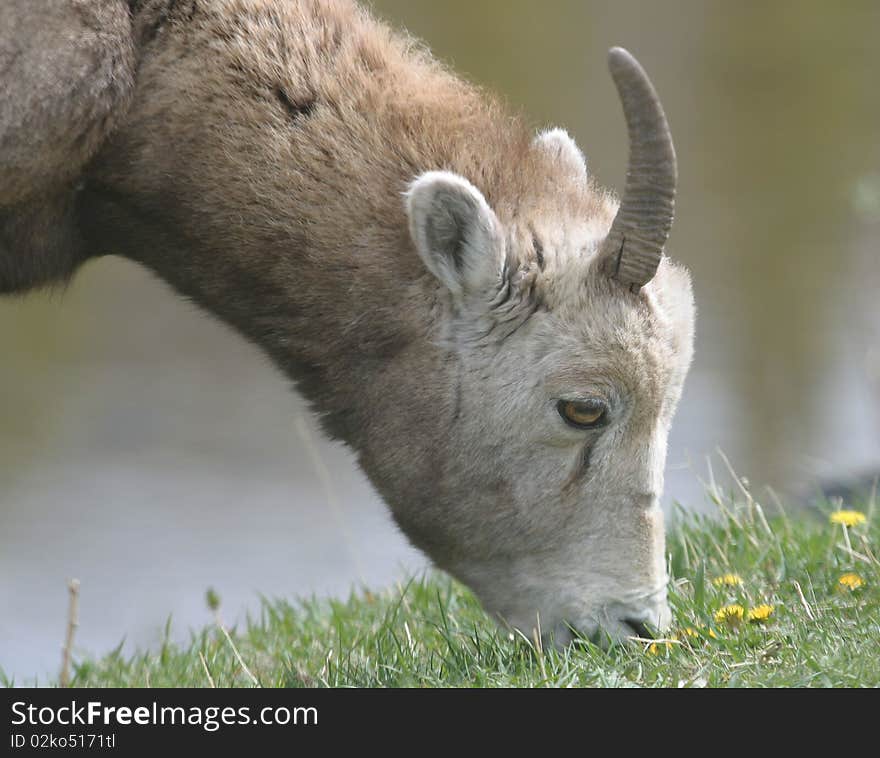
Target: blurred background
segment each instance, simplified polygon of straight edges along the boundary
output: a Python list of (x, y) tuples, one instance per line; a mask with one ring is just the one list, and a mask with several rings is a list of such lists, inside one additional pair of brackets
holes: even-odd
[[(604, 62), (608, 46), (625, 45), (641, 59), (661, 94), (676, 142), (681, 172), (677, 216), (668, 250), (693, 273), (699, 314), (696, 359), (671, 436), (666, 503), (705, 509), (706, 457), (720, 447), (755, 489), (770, 485), (788, 500), (814, 489), (817, 479), (880, 471), (880, 54), (880, 4), (868, 2), (625, 2), (473, 0), (375, 0), (377, 13), (422, 38), (460, 73), (497, 91), (541, 125), (564, 125), (577, 140), (602, 184), (622, 189), (627, 149), (623, 117)], [(170, 614), (175, 639), (211, 620), (203, 597), (208, 586), (218, 590), (227, 623), (259, 608), (259, 596), (346, 595), (354, 584), (388, 585), (425, 562), (400, 536), (348, 452), (323, 440), (289, 385), (258, 351), (132, 264), (107, 257), (86, 267), (66, 292), (0, 301), (0, 668), (20, 681), (56, 675), (65, 623), (68, 577), (82, 580), (78, 650), (100, 655), (126, 639), (126, 649), (156, 643)]]

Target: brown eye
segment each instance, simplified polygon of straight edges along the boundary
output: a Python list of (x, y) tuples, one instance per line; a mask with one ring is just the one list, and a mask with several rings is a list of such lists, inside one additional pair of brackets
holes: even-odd
[(603, 401), (596, 399), (588, 400), (560, 400), (557, 405), (557, 409), (561, 417), (570, 425), (579, 429), (588, 429), (602, 426), (606, 422), (607, 406)]

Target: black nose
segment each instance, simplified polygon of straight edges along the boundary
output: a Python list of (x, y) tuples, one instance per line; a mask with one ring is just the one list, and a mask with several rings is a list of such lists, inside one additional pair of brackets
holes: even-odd
[(642, 638), (651, 639), (655, 638), (650, 629), (642, 621), (633, 619), (623, 619), (622, 623), (632, 629), (636, 636)]

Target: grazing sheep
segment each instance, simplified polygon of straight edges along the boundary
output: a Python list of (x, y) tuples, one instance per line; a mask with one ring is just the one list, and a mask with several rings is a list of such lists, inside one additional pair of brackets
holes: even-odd
[(608, 58), (628, 124), (632, 154), (621, 204), (594, 183), (578, 146), (559, 128), (536, 135), (490, 96), (454, 76), (413, 39), (391, 31), (349, 0), (5, 0), (0, 13), (0, 68), (4, 107), (0, 119), (0, 293), (66, 280), (89, 257), (116, 253), (139, 262), (264, 349), (307, 398), (328, 434), (349, 444), (406, 535), (438, 565), (471, 586), (489, 610), (528, 634), (537, 624), (560, 645), (576, 630), (622, 638), (668, 625), (661, 496), (668, 430), (692, 356), (694, 310), (688, 274), (661, 254), (672, 222), (677, 165), (666, 119), (649, 79), (629, 53), (615, 47)]

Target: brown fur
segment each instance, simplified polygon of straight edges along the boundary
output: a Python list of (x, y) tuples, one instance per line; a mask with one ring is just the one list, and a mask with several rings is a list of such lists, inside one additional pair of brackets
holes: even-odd
[(86, 162), (94, 155), (124, 113), (133, 83), (134, 51), (126, 0), (4, 0), (0, 5), (0, 209), (0, 293), (17, 291), (68, 278), (85, 254), (73, 214), (74, 194)]
[(441, 167), (469, 176), (504, 220), (513, 218), (539, 197), (542, 204), (582, 202), (588, 215), (595, 195), (560, 192), (553, 162), (530, 151), (532, 132), (490, 98), (450, 74), (414, 41), (390, 32), (357, 6), (344, 0), (306, 0), (286, 3), (263, 0), (222, 0), (210, 3), (171, 3), (163, 16), (157, 8), (134, 21), (142, 45), (135, 98), (126, 120), (90, 169), (81, 214), (95, 252), (124, 254), (150, 266), (171, 284), (263, 345), (324, 413), (329, 430), (351, 442), (370, 423), (361, 399), (371, 371), (387, 371), (390, 358), (426, 333), (435, 284), (412, 251), (400, 194), (421, 171)]
[[(407, 535), (441, 566), (469, 582), (492, 609), (526, 629), (538, 609), (560, 631), (566, 619), (626, 635), (625, 617), (666, 623), (660, 494), (667, 428), (690, 358), (692, 310), (688, 276), (667, 265), (638, 297), (599, 275), (592, 263), (617, 209), (614, 200), (588, 180), (582, 155), (565, 134), (535, 141), (532, 129), (489, 96), (452, 75), (412, 39), (393, 33), (350, 0), (132, 0), (130, 29), (137, 70), (130, 105), (123, 74), (115, 97), (103, 78), (89, 97), (67, 97), (52, 89), (63, 124), (99, 135), (79, 151), (49, 150), (53, 132), (45, 105), (28, 106), (27, 87), (15, 95), (37, 114), (32, 136), (15, 149), (36, 167), (10, 196), (0, 197), (0, 293), (64, 278), (86, 255), (121, 254), (139, 262), (261, 346), (302, 390), (331, 434), (349, 443)], [(486, 249), (468, 249), (479, 291), (453, 293), (428, 270), (431, 251), (415, 244), (409, 229), (416, 178), (434, 170), (460, 204), (456, 213), (478, 212)], [(556, 398), (586, 392), (608, 397), (614, 420), (607, 433), (568, 430), (554, 410)], [(22, 204), (54, 195), (66, 216), (60, 243), (40, 241), (52, 218), (35, 223)], [(432, 223), (430, 185), (423, 185), (415, 207)], [(90, 54), (88, 41), (74, 41), (68, 55)], [(28, 68), (28, 87), (39, 87), (37, 70)], [(441, 241), (461, 231), (441, 224)], [(16, 137), (3, 123), (0, 145)], [(41, 50), (29, 47), (25, 54), (38, 62)], [(57, 0), (72, 9), (79, 0)]]

